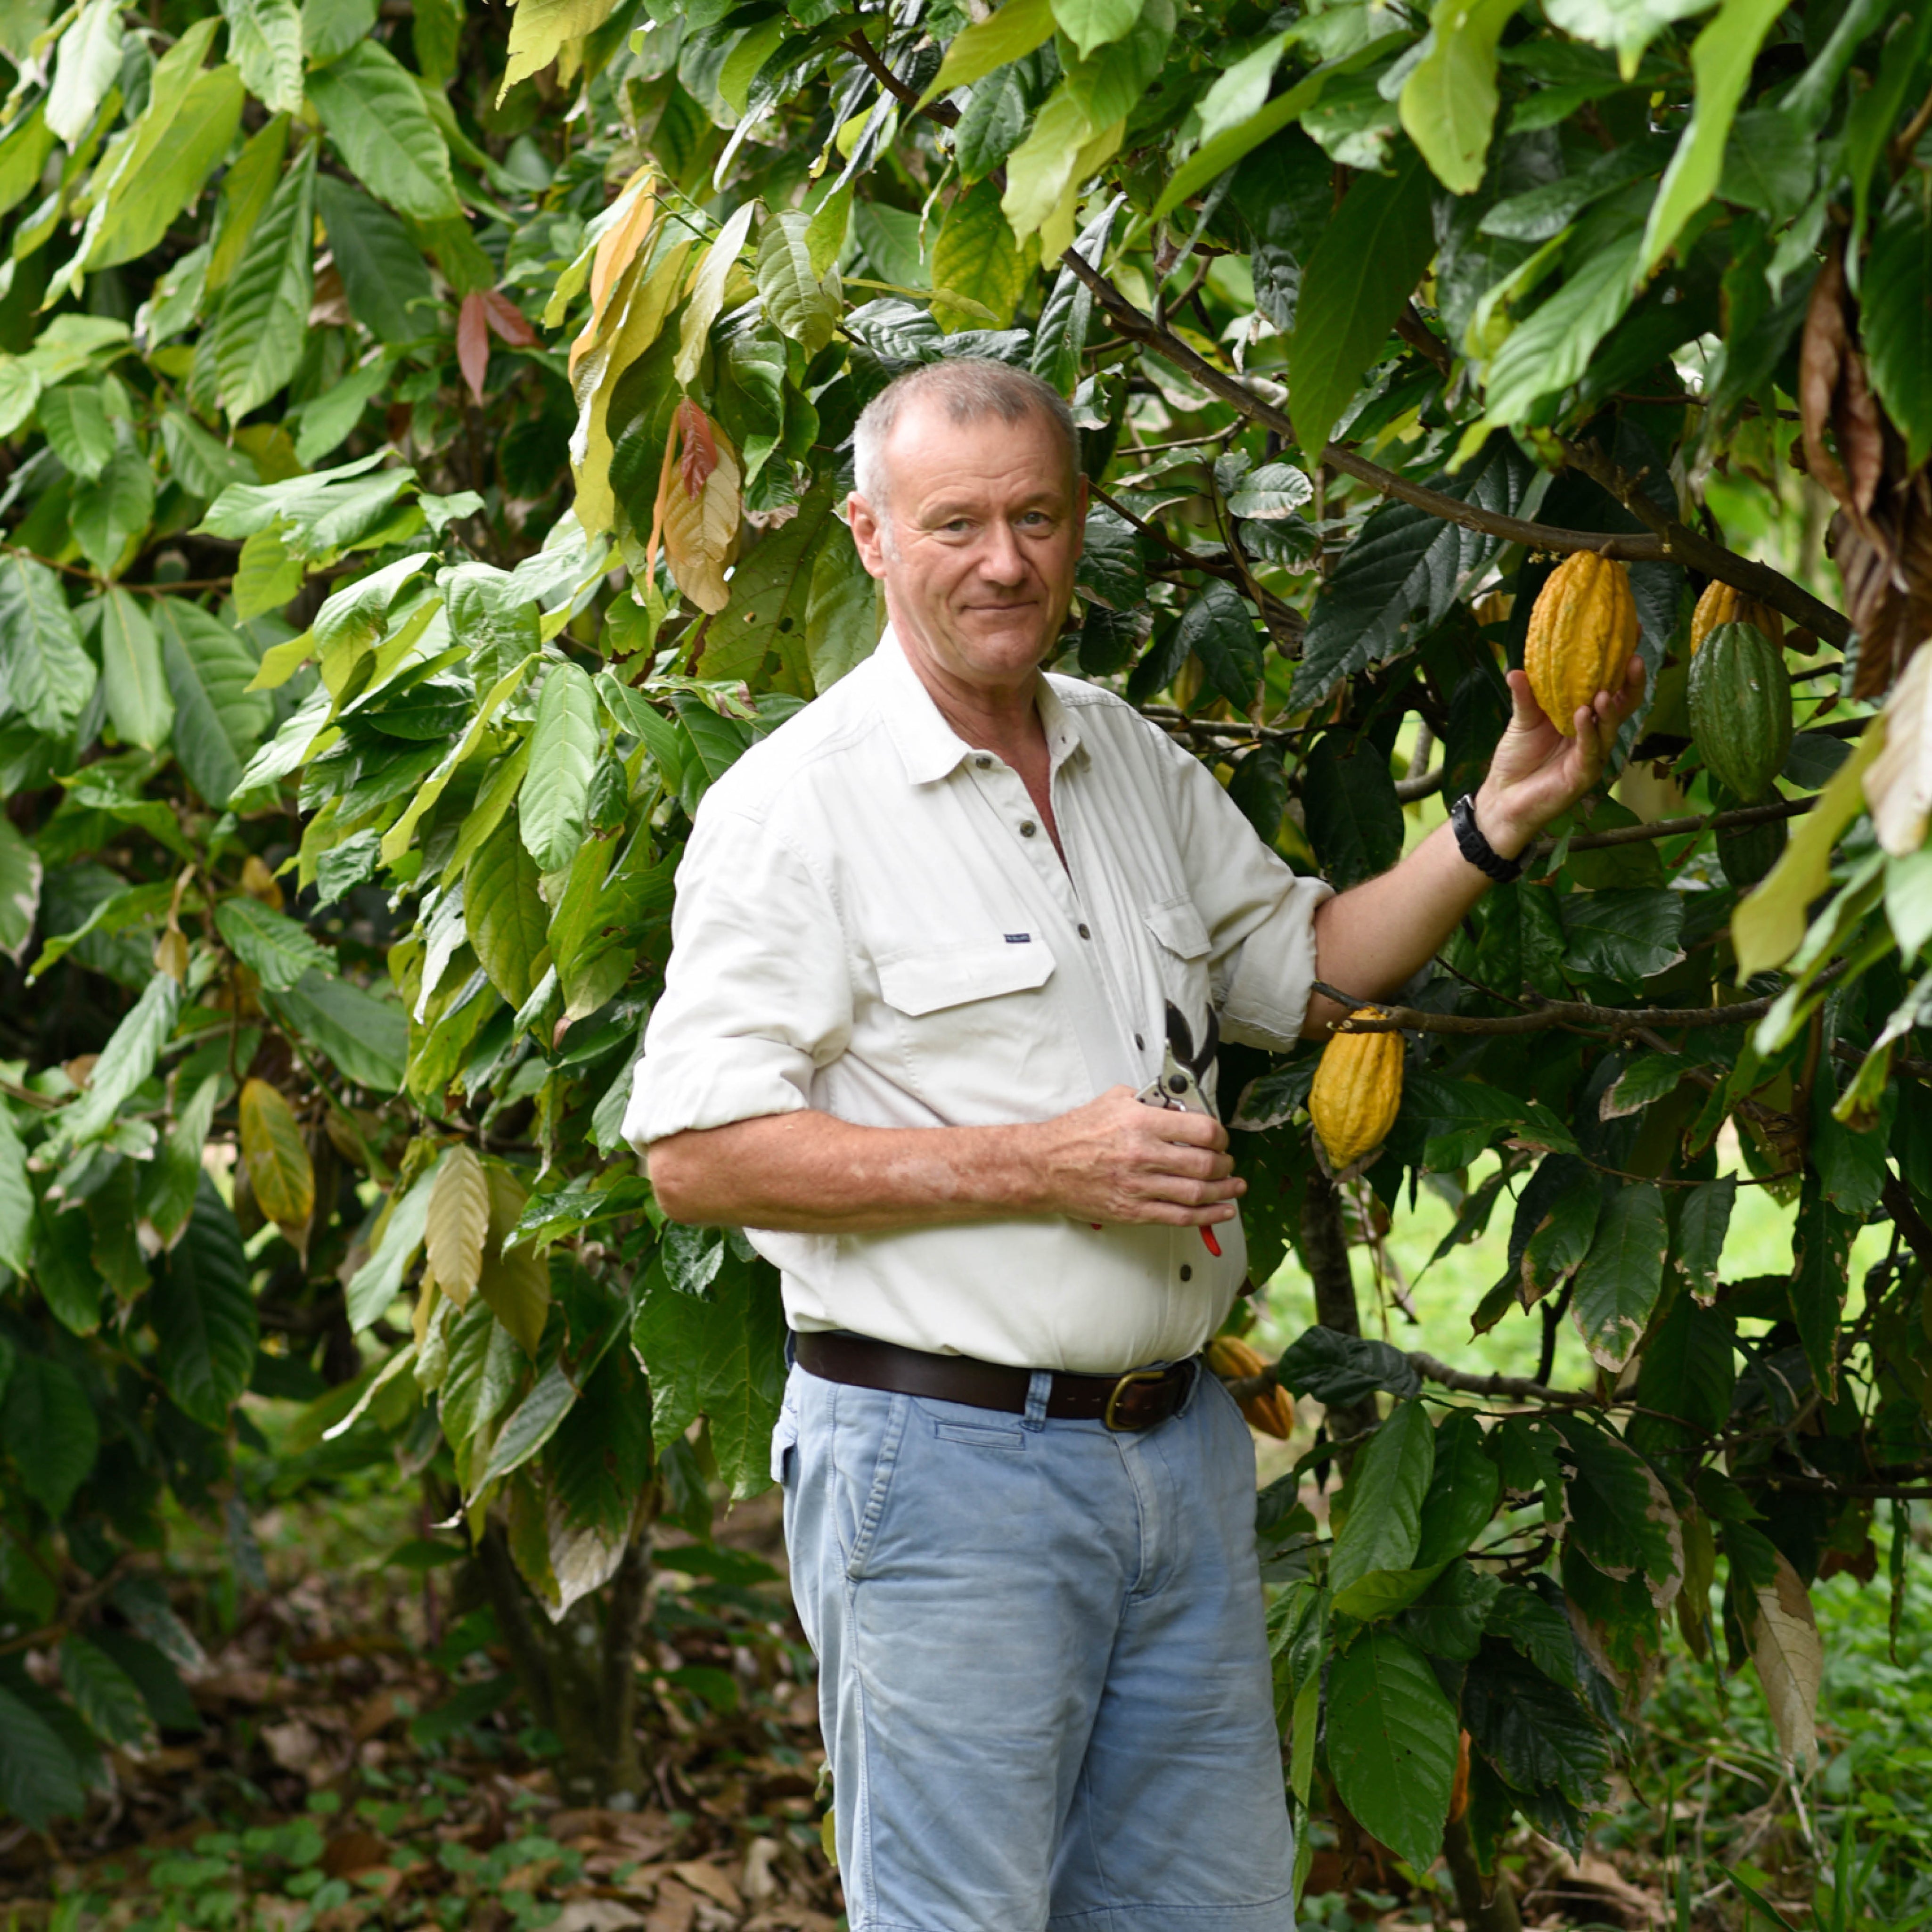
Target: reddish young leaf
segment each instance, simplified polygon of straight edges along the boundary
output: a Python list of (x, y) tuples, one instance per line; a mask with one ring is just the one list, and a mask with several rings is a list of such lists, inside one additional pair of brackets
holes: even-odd
[(510, 299), (496, 290), (481, 291), (480, 298), (489, 327), (506, 346), (528, 349), (538, 346), (538, 337), (523, 313)]
[(718, 448), (710, 422), (703, 410), (688, 398), (680, 401), (676, 413), (676, 430), (683, 440), (680, 471), (687, 496), (695, 500), (719, 461)]
[(457, 327), (457, 345), (459, 367), (478, 408), (484, 404), (484, 383), (489, 356), (486, 298), (482, 292), (473, 291), (463, 297)]

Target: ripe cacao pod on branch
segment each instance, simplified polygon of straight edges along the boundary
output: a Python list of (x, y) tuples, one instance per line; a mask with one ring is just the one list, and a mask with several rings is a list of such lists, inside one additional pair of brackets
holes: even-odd
[[(1400, 1032), (1334, 1034), (1324, 1051), (1311, 1088), (1308, 1106), (1318, 1136), (1334, 1173), (1354, 1167), (1382, 1145), (1396, 1118), (1402, 1094), (1402, 1040)], [(1375, 1018), (1375, 1009), (1363, 1008), (1351, 1017)]]
[(1598, 692), (1618, 690), (1639, 638), (1638, 621), (1626, 565), (1588, 552), (1577, 552), (1556, 568), (1538, 595), (1527, 628), (1524, 666), (1536, 700), (1556, 728), (1564, 736), (1575, 736), (1574, 713), (1592, 704)]
[(1775, 646), (1784, 642), (1784, 620), (1780, 614), (1771, 606), (1730, 585), (1713, 580), (1702, 593), (1693, 612), (1689, 637), (1689, 652), (1694, 656), (1714, 629), (1726, 623), (1741, 622), (1751, 625), (1763, 633)]
[(1792, 735), (1792, 691), (1782, 652), (1762, 632), (1747, 623), (1722, 624), (1711, 633), (1690, 664), (1687, 700), (1693, 734), (1709, 772), (1746, 802), (1756, 802), (1766, 796), (1790, 751)]
[[(1254, 1430), (1277, 1439), (1287, 1440), (1292, 1434), (1296, 1416), (1292, 1398), (1286, 1390), (1271, 1382), (1258, 1394), (1236, 1398), (1244, 1417)], [(1219, 1334), (1208, 1343), (1204, 1355), (1208, 1370), (1224, 1382), (1240, 1381), (1263, 1375), (1270, 1365), (1245, 1339)]]

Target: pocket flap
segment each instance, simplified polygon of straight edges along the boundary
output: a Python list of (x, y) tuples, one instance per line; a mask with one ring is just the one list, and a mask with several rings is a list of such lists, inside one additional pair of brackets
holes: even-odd
[(1049, 979), (1055, 964), (1050, 950), (1036, 938), (1022, 945), (996, 942), (908, 952), (878, 963), (882, 997), (896, 1010), (911, 1018), (976, 1000), (1040, 987)]
[(1184, 898), (1149, 907), (1144, 914), (1146, 924), (1166, 948), (1184, 959), (1196, 960), (1208, 954), (1211, 940), (1192, 899)]

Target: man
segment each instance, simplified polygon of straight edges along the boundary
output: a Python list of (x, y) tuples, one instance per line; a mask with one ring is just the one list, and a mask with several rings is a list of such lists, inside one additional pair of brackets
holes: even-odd
[(1088, 496), (1065, 404), (1042, 384), (996, 364), (959, 359), (904, 374), (871, 404), (856, 429), (850, 526), (866, 568), (884, 581), (890, 625), (874, 657), (744, 758), (706, 796), (681, 868), (672, 958), (626, 1122), (667, 1213), (681, 1221), (742, 1225), (780, 1268), (797, 1354), (774, 1446), (800, 1615), (818, 1654), (842, 1875), (854, 1932), (1271, 1931), (1291, 1926), (1291, 1855), (1254, 1546), (1252, 1447), (1233, 1402), (1196, 1360), (1243, 1281), (1244, 1253), (1226, 1134), (1211, 1116), (1142, 1105), (1135, 1093), (1160, 1074), (1170, 1004), (1199, 1037), (1211, 1007), (1227, 1036), (1283, 1049), (1336, 1017), (1311, 980), (1375, 996), (1405, 982), (1540, 828), (1593, 783), (1642, 671), (1558, 736), (1512, 673), (1515, 714), (1461, 837), (1444, 826), (1385, 877), (1336, 897), (1264, 848), (1208, 771), (1108, 693), (1038, 671), (1069, 610)]

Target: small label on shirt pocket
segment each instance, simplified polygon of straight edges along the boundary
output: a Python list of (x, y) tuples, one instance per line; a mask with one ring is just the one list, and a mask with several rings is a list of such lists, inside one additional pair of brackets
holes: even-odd
[(1010, 1450), (1024, 1449), (1024, 1436), (1021, 1430), (982, 1427), (937, 1420), (932, 1425), (936, 1438), (976, 1447)]
[(1055, 968), (1051, 950), (1036, 940), (1012, 945), (1002, 940), (905, 953), (878, 962), (881, 995), (886, 1004), (907, 1017), (918, 1017), (955, 1006), (1012, 992), (1035, 989), (1046, 984)]

